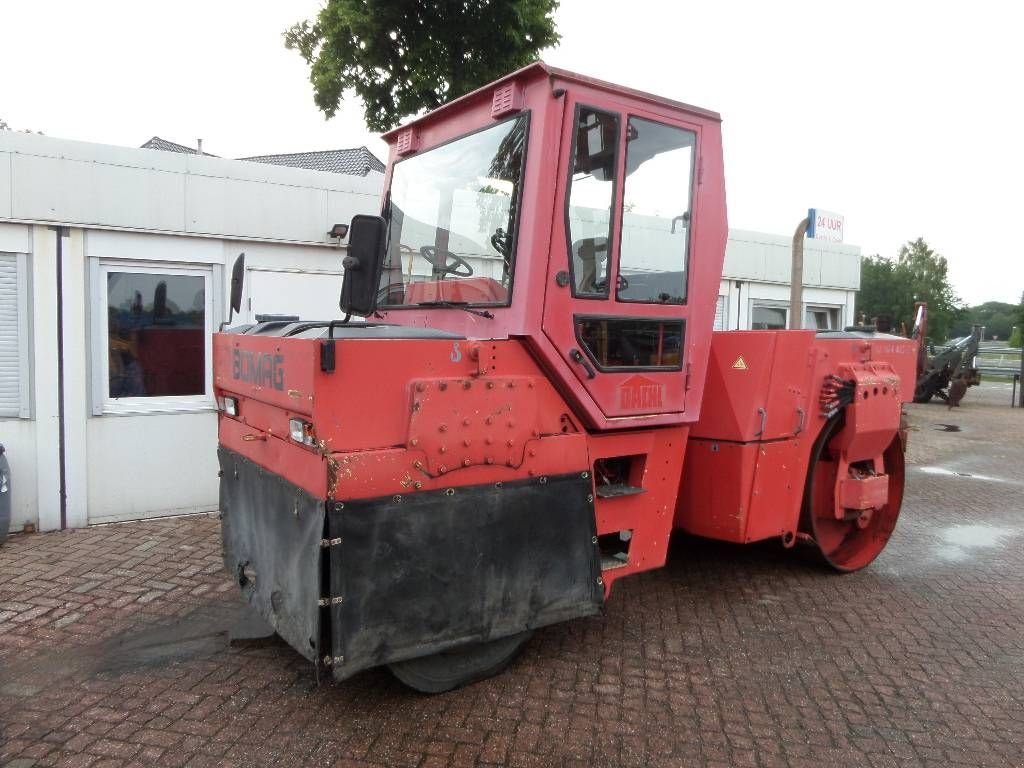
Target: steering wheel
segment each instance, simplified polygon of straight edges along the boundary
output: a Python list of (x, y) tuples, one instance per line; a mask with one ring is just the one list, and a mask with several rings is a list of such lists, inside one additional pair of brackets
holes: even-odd
[(443, 258), (439, 258), (436, 247), (425, 245), (420, 248), (420, 255), (433, 266), (438, 275), (442, 277), (448, 273), (458, 277), (468, 277), (473, 275), (474, 271), (472, 266), (462, 257), (450, 252), (446, 252)]

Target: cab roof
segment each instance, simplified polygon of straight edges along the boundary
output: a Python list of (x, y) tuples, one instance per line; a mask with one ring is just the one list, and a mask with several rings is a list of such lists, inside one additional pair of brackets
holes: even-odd
[(639, 90), (626, 87), (559, 68), (553, 67), (541, 61), (537, 61), (459, 97), (423, 115), (382, 134), (382, 138), (390, 140), (409, 127), (433, 120), (460, 105), (478, 98), (501, 84), (512, 80), (527, 79), (541, 75), (556, 80), (583, 85), (654, 104), (666, 106), (720, 122), (722, 117), (716, 112)]

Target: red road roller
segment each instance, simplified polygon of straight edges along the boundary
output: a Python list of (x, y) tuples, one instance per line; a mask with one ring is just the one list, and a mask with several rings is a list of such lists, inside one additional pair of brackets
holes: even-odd
[(672, 530), (738, 543), (770, 540), (811, 551), (839, 572), (864, 568), (883, 550), (897, 522), (904, 484), (901, 405), (913, 397), (917, 342), (867, 331), (712, 331), (727, 234), (720, 118), (716, 113), (536, 63), (384, 135), (390, 150), (380, 216), (356, 216), (349, 227), (338, 320), (278, 320), (227, 329), (214, 337), (214, 375), (218, 401), (224, 560), (244, 599), (297, 651), (339, 680), (381, 664), (418, 691), (443, 691), (498, 672), (536, 628), (599, 613), (618, 579), (663, 566)]

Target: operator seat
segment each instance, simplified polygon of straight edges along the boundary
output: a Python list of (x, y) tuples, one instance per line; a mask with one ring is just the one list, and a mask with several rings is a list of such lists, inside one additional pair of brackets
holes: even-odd
[(608, 242), (608, 237), (580, 238), (572, 244), (573, 264), (577, 293), (597, 293), (602, 292), (607, 280)]

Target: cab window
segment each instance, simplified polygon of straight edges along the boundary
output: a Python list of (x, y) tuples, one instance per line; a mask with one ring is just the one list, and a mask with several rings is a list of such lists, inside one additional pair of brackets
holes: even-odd
[(684, 331), (684, 323), (682, 319), (604, 317), (576, 317), (577, 337), (599, 369), (606, 370), (638, 368), (678, 370), (681, 366)]
[(608, 297), (609, 245), (611, 236), (619, 128), (619, 116), (581, 106), (576, 111), (573, 154), (567, 211), (570, 259), (574, 295), (589, 298)]
[(617, 296), (618, 301), (682, 304), (687, 300), (687, 266), (691, 215), (692, 181), (696, 136), (694, 132), (631, 116), (627, 125), (627, 141)]

